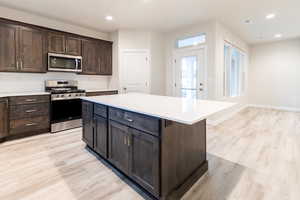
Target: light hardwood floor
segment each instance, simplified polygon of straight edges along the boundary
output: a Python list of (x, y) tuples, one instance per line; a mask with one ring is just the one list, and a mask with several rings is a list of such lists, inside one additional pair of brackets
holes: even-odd
[[(300, 113), (287, 112), (265, 109), (247, 108), (230, 119), (215, 127), (208, 126), (207, 139), (208, 146), (209, 172), (196, 183), (193, 187), (182, 199), (187, 200), (289, 200), (300, 200)], [(46, 134), (0, 144), (0, 200), (107, 200), (137, 200), (142, 199), (138, 194), (86, 150), (84, 144), (81, 140), (81, 129), (54, 134)]]

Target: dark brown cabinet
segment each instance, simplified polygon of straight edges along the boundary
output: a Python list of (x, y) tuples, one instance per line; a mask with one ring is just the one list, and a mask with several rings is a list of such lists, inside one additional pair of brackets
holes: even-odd
[(105, 158), (107, 158), (107, 119), (104, 118), (99, 116), (95, 116), (94, 119), (95, 128), (94, 129), (94, 150), (98, 153)]
[(130, 134), (131, 134), (129, 142), (130, 152), (130, 167), (129, 176), (146, 189), (150, 192), (155, 195), (159, 195), (159, 139), (155, 137), (141, 131), (134, 129), (130, 129)]
[(48, 51), (52, 53), (63, 54), (65, 54), (79, 56), (81, 55), (81, 39), (73, 36), (61, 33), (55, 32), (49, 32), (48, 35)]
[(82, 64), (83, 71), (82, 74), (93, 75), (99, 74), (100, 72), (100, 68), (98, 62), (97, 42), (92, 40), (84, 40), (82, 43), (82, 55), (83, 59)]
[(130, 135), (130, 131), (129, 133), (130, 128), (121, 124), (111, 121), (109, 121), (109, 158), (110, 162), (114, 164), (115, 166), (126, 174), (129, 174), (129, 151)]
[(81, 54), (82, 42), (80, 38), (78, 38), (70, 36), (67, 36), (66, 39), (66, 54), (71, 55), (75, 55), (79, 56), (83, 54)]
[(17, 48), (18, 50), (17, 43), (18, 45), (17, 38), (18, 40), (17, 33), (18, 27), (14, 25), (7, 24), (0, 21), (0, 71), (5, 72), (12, 72), (17, 71), (18, 68), (17, 63)]
[(82, 44), (83, 67), (83, 74), (98, 75), (112, 75), (112, 43), (107, 41), (84, 40)]
[(20, 71), (25, 72), (46, 72), (46, 63), (45, 42), (45, 33), (42, 31), (34, 29), (22, 27), (20, 27), (19, 32), (20, 39), (19, 42), (19, 50), (20, 62), (19, 67)]
[(5, 22), (0, 21), (0, 71), (5, 72), (46, 72), (46, 57), (44, 49), (45, 49), (45, 36), (44, 32), (38, 29), (29, 28), (21, 26), (14, 25), (3, 23)]
[(93, 119), (93, 103), (88, 102), (84, 101), (82, 103), (82, 112), (83, 130), (83, 140), (89, 147), (94, 148), (94, 132), (93, 128), (94, 124)]
[(99, 60), (100, 66), (100, 74), (103, 75), (112, 75), (112, 44), (111, 42), (103, 41), (99, 43), (99, 52), (100, 56)]
[(48, 51), (52, 53), (62, 54), (65, 53), (65, 38), (64, 34), (60, 33), (50, 32), (48, 34)]
[(25, 136), (34, 134), (39, 133), (44, 133), (49, 132), (50, 128), (50, 119), (49, 115), (50, 111), (50, 95), (38, 95), (36, 96), (21, 96), (9, 97), (9, 134), (12, 136)]
[(0, 98), (0, 139), (1, 139), (5, 138), (8, 134), (8, 99), (6, 98)]

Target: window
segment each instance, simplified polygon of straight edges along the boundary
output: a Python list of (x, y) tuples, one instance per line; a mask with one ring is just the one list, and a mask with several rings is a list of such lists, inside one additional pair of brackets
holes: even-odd
[(225, 44), (224, 49), (224, 96), (231, 97), (235, 97), (240, 96), (243, 94), (245, 85), (245, 54), (236, 48), (228, 44)]
[(196, 46), (198, 45), (206, 42), (206, 35), (204, 34), (200, 34), (202, 35), (198, 35), (182, 39), (177, 40), (177, 45), (176, 43), (177, 48), (182, 48), (187, 47)]

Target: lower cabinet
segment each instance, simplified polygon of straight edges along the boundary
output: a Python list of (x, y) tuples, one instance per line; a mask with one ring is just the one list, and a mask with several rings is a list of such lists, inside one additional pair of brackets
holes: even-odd
[(114, 164), (117, 168), (127, 174), (129, 173), (129, 142), (130, 144), (129, 138), (130, 134), (129, 129), (130, 131), (129, 127), (120, 124), (112, 121), (109, 121), (109, 158), (110, 162)]
[(116, 122), (110, 121), (109, 124), (109, 160), (119, 169), (138, 183), (148, 191), (157, 197), (159, 194), (159, 139), (146, 133), (126, 126)]
[(133, 129), (130, 129), (130, 135), (131, 133), (130, 140), (130, 164), (129, 162), (130, 169), (129, 173), (130, 177), (142, 186), (148, 191), (155, 195), (159, 195), (159, 139), (155, 137), (141, 131)]
[(6, 98), (0, 98), (0, 139), (1, 139), (5, 138), (8, 134), (8, 99)]
[(94, 150), (98, 153), (105, 158), (107, 158), (107, 119), (96, 115), (94, 117)]
[(83, 101), (82, 104), (82, 113), (83, 131), (83, 140), (89, 147), (94, 148), (94, 142), (93, 119), (93, 103)]
[[(83, 141), (93, 150), (107, 160), (116, 168), (121, 171), (142, 187), (153, 195), (159, 198), (160, 192), (160, 173), (159, 169), (160, 165), (160, 138), (138, 129), (139, 126), (133, 126), (111, 119), (108, 110), (113, 109), (106, 106), (92, 103), (91, 102), (83, 101), (82, 105), (83, 133)], [(132, 114), (134, 119), (142, 123), (143, 118), (136, 114)], [(128, 115), (120, 115), (121, 116), (125, 117)]]

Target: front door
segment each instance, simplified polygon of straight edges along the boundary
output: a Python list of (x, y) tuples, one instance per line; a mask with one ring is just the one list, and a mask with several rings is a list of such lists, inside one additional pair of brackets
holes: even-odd
[(175, 54), (175, 91), (174, 89), (175, 96), (182, 97), (198, 99), (204, 99), (206, 95), (205, 86), (205, 50), (206, 49), (202, 48), (197, 50), (188, 50), (177, 52)]

